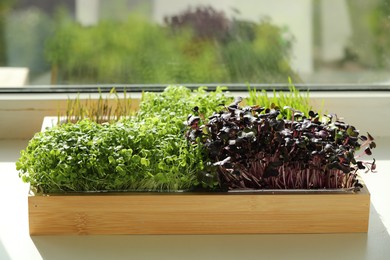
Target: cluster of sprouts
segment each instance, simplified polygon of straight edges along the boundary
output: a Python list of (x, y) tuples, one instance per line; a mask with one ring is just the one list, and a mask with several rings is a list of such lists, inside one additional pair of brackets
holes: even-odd
[(187, 122), (188, 130), (186, 134), (188, 140), (195, 145), (201, 145), (205, 150), (205, 155), (216, 170), (216, 177), (221, 188), (230, 190), (243, 189), (334, 189), (357, 190), (362, 187), (357, 174), (358, 170), (375, 171), (375, 159), (371, 162), (366, 162), (359, 159), (364, 155), (371, 155), (371, 149), (376, 147), (373, 137), (369, 134), (361, 136), (354, 126), (349, 125), (342, 121), (334, 115), (326, 115), (321, 121), (318, 113), (311, 111), (306, 115), (289, 107), (282, 108), (292, 110), (292, 117), (288, 119), (282, 117), (280, 108), (267, 108), (256, 106), (239, 107), (242, 98), (236, 98), (234, 102), (221, 111), (210, 116), (207, 120), (198, 112), (199, 108), (194, 108), (194, 113), (189, 116)]

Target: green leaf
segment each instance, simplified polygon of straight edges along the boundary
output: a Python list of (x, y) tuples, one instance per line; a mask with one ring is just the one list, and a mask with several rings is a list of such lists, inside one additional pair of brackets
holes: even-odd
[(149, 166), (150, 165), (150, 161), (149, 160), (145, 158), (141, 158), (140, 163), (142, 164), (140, 165)]

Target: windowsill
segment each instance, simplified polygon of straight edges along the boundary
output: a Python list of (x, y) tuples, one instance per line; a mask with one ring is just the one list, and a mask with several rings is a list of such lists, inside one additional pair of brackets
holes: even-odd
[(96, 259), (97, 254), (100, 258), (125, 259), (131, 257), (142, 259), (174, 259), (179, 258), (198, 259), (200, 253), (204, 259), (247, 259), (251, 258), (280, 259), (312, 259), (314, 254), (321, 259), (386, 259), (390, 254), (390, 208), (387, 200), (390, 196), (388, 185), (390, 177), (386, 170), (390, 168), (390, 159), (388, 153), (390, 146), (390, 138), (377, 138), (378, 148), (373, 152), (377, 160), (378, 173), (361, 174), (371, 195), (371, 207), (368, 233), (334, 234), (285, 234), (233, 235), (127, 235), (117, 236), (113, 235), (97, 236), (40, 236), (30, 237), (28, 229), (28, 220), (27, 201), (28, 185), (21, 182), (15, 168), (15, 162), (19, 156), (19, 151), (27, 146), (27, 140), (18, 141), (14, 140), (0, 141), (0, 196), (2, 200), (2, 211), (0, 225), (0, 259), (55, 259), (59, 257), (65, 259)]
[[(88, 258), (91, 251), (99, 255), (109, 254), (111, 258), (125, 258), (131, 255), (147, 258), (172, 259), (171, 250), (179, 250), (182, 255), (187, 255), (191, 252), (197, 254), (193, 248), (201, 248), (202, 254), (213, 258), (251, 258), (261, 256), (265, 258), (288, 258), (311, 259), (313, 255), (320, 255), (324, 259), (344, 258), (349, 259), (382, 259), (390, 254), (390, 209), (387, 200), (390, 196), (388, 185), (390, 178), (386, 171), (390, 168), (390, 159), (388, 153), (390, 146), (390, 134), (387, 130), (387, 121), (383, 120), (390, 114), (390, 92), (314, 92), (310, 93), (314, 108), (320, 108), (324, 103), (323, 112), (337, 112), (344, 117), (346, 122), (354, 125), (364, 133), (366, 127), (376, 139), (377, 147), (373, 152), (377, 161), (378, 173), (361, 174), (371, 194), (371, 207), (369, 229), (368, 233), (348, 234), (329, 234), (269, 235), (157, 236), (57, 236), (30, 237), (28, 233), (27, 196), (28, 186), (22, 183), (18, 177), (14, 164), (19, 155), (19, 151), (25, 148), (33, 133), (39, 131), (44, 115), (56, 116), (59, 107), (64, 107), (68, 98), (74, 99), (78, 94), (1, 95), (0, 100), (0, 117), (4, 121), (0, 126), (0, 138), (9, 140), (0, 140), (0, 173), (0, 196), (4, 198), (3, 209), (0, 224), (0, 258), (31, 259), (54, 258), (60, 255), (66, 258)], [(80, 98), (98, 98), (100, 94), (79, 94)], [(139, 98), (141, 94), (131, 93), (131, 98)], [(8, 139), (24, 139), (18, 141)], [(235, 95), (246, 94), (242, 92)]]

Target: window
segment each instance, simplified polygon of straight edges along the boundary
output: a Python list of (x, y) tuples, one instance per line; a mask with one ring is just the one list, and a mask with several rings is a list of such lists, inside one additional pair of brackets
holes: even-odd
[(106, 85), (131, 86), (137, 90), (171, 84), (231, 85), (232, 88), (246, 88), (247, 84), (254, 85), (261, 84), (277, 87), (285, 86), (290, 78), (296, 85), (322, 89), (386, 89), (390, 78), (388, 71), (389, 67), (390, 39), (389, 28), (390, 0), (299, 0), (295, 1), (283, 0), (270, 1), (262, 0), (191, 1), (187, 0), (118, 0), (114, 1), (92, 0), (2, 0), (0, 6), (0, 91), (20, 92), (95, 89)]

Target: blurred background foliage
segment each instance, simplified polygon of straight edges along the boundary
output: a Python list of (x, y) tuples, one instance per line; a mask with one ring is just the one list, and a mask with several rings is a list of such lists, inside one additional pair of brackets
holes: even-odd
[(373, 9), (369, 18), (374, 40), (373, 43), (373, 47), (375, 62), (376, 66), (380, 68), (389, 68), (390, 66), (390, 13), (390, 0), (379, 0), (379, 1), (375, 8)]
[[(351, 0), (329, 1), (323, 0), (297, 1), (300, 9), (308, 7), (305, 17), (292, 17), (285, 20), (286, 12), (268, 13), (273, 19), (260, 15), (268, 12), (260, 8), (249, 15), (249, 0), (237, 5), (242, 7), (242, 12), (234, 7), (228, 8), (211, 1), (214, 7), (206, 5), (185, 8), (187, 2), (174, 1), (177, 12), (167, 6), (152, 0), (118, 0), (114, 2), (99, 0), (99, 7), (94, 11), (97, 18), (96, 23), (86, 25), (79, 18), (77, 2), (84, 2), (88, 12), (90, 2), (71, 0), (0, 0), (0, 67), (25, 67), (29, 69), (29, 81), (34, 85), (63, 84), (160, 84), (201, 83), (287, 83), (289, 77), (296, 83), (356, 83), (389, 82), (390, 56), (390, 0)], [(280, 2), (268, 3), (264, 0), (259, 6), (276, 8)], [(336, 7), (346, 8), (342, 15)], [(306, 21), (307, 27), (300, 25), (298, 21)]]
[(10, 10), (14, 1), (15, 0), (1, 0), (0, 3), (0, 67), (3, 66), (7, 65), (6, 42), (5, 37), (5, 35), (6, 17)]
[(66, 12), (60, 12), (56, 17), (56, 29), (54, 35), (48, 39), (45, 51), (47, 59), (52, 67), (54, 77), (52, 83), (78, 84), (95, 83), (170, 83), (192, 83), (269, 82), (286, 82), (289, 76), (295, 82), (300, 81), (289, 65), (290, 51), (293, 39), (286, 29), (280, 28), (274, 25), (268, 20), (263, 20), (258, 23), (248, 22), (235, 19), (229, 19), (221, 12), (209, 7), (198, 7), (193, 9), (189, 9), (177, 15), (165, 18), (165, 23), (161, 25), (149, 21), (144, 17), (132, 13), (125, 21), (109, 20), (101, 20), (97, 25), (86, 27), (74, 22)]

